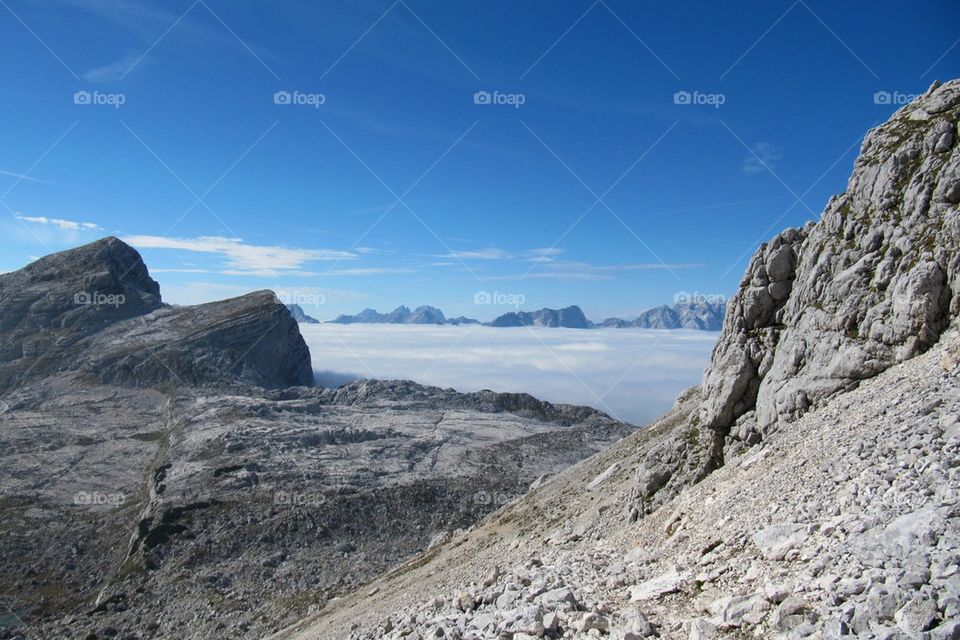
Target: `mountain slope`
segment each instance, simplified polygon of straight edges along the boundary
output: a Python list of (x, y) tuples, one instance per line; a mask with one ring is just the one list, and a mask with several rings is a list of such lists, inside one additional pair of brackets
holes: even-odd
[(960, 154), (955, 143), (960, 112), (960, 80), (931, 89), (868, 135), (845, 193), (831, 200), (820, 221), (783, 232), (756, 252), (725, 317), (724, 328), (701, 387), (681, 396), (674, 410), (648, 428), (557, 476), (442, 548), (401, 567), (279, 637), (363, 638), (428, 637), (589, 637), (610, 634), (618, 638), (794, 637), (960, 638), (960, 555), (960, 430), (960, 338), (956, 332), (960, 300)]
[[(539, 637), (590, 637), (577, 629), (608, 629), (612, 638), (677, 638), (806, 637), (821, 629), (824, 638), (887, 637), (946, 639), (960, 633), (960, 587), (955, 560), (960, 541), (960, 338), (956, 332), (930, 352), (884, 373), (850, 393), (838, 395), (746, 455), (742, 455), (635, 524), (622, 517), (639, 456), (670, 439), (681, 438), (700, 400), (697, 391), (681, 398), (675, 408), (656, 423), (562, 473), (441, 547), (396, 568), (313, 616), (276, 635), (275, 639), (403, 638), (414, 630), (422, 637)], [(899, 425), (891, 429), (890, 398), (898, 398)]]

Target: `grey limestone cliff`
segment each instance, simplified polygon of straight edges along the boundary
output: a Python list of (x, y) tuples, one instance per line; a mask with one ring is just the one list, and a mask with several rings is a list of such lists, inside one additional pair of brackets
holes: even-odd
[(830, 398), (930, 348), (960, 311), (960, 153), (956, 144), (960, 104), (960, 81), (933, 85), (923, 96), (896, 112), (890, 120), (867, 134), (845, 192), (831, 199), (819, 221), (782, 232), (761, 247), (752, 258), (736, 295), (728, 304), (724, 326), (698, 393), (702, 399), (685, 439), (665, 443), (643, 464), (636, 481), (636, 497), (645, 510), (723, 463), (726, 451), (756, 444)]

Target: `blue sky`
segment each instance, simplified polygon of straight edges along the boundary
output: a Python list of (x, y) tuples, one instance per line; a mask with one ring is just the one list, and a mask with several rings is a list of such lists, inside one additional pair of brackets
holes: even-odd
[(643, 3), (605, 0), (503, 2), (388, 0), (231, 3), (221, 1), (3, 0), (0, 15), (2, 125), (0, 129), (0, 271), (16, 269), (38, 256), (112, 233), (139, 247), (169, 302), (194, 303), (271, 287), (323, 319), (369, 307), (434, 304), (448, 313), (488, 319), (510, 308), (473, 303), (480, 290), (522, 296), (524, 309), (579, 303), (591, 318), (627, 316), (672, 299), (680, 291), (732, 294), (756, 244), (783, 228), (817, 218), (829, 195), (842, 191), (864, 132), (887, 118), (903, 98), (958, 74), (960, 5), (953, 1), (856, 3), (813, 0)]

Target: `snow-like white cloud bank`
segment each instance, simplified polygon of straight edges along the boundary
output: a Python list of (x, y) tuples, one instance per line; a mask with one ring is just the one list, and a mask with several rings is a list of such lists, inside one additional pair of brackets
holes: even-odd
[(310, 348), (318, 384), (334, 387), (356, 378), (402, 379), (469, 392), (487, 388), (500, 392), (526, 392), (544, 400), (593, 406), (621, 419), (640, 425), (650, 421), (672, 406), (677, 393), (700, 382), (718, 333), (685, 330), (601, 329), (586, 330), (543, 328), (495, 328), (480, 326), (428, 326), (304, 324), (299, 326)]

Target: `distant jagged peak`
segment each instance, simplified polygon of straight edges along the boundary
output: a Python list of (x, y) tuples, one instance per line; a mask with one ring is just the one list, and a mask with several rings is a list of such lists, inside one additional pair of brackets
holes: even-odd
[(306, 314), (300, 305), (296, 304), (288, 304), (287, 307), (292, 317), (299, 323), (316, 324), (320, 321)]
[(427, 305), (418, 306), (412, 310), (405, 305), (401, 305), (388, 313), (381, 313), (374, 309), (368, 308), (355, 315), (343, 314), (327, 322), (338, 324), (435, 324), (439, 325), (448, 324), (477, 324), (478, 321), (461, 316), (453, 319), (448, 319), (440, 309)]
[(544, 308), (534, 312), (516, 311), (503, 314), (487, 324), (493, 327), (518, 327), (523, 326), (546, 327), (557, 327), (585, 329), (590, 327), (590, 323), (579, 306), (571, 305), (560, 309)]

